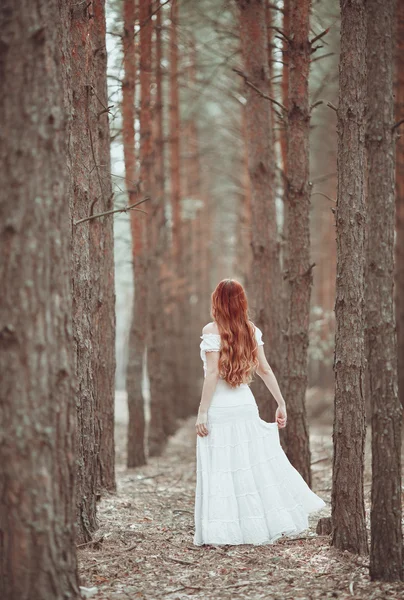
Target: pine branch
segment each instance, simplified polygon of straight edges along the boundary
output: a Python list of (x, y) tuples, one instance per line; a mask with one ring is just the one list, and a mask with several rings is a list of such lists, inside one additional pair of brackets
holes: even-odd
[(270, 101), (275, 104), (281, 108), (286, 112), (287, 112), (287, 110), (285, 106), (281, 103), (275, 99), (265, 94), (248, 79), (247, 75), (240, 70), (236, 68), (231, 69), (237, 74), (243, 78), (246, 84), (247, 85), (253, 89), (262, 97)]
[(329, 32), (330, 28), (328, 28), (310, 40), (310, 44), (312, 45), (323, 37)]
[(331, 102), (327, 102), (327, 106), (334, 110), (336, 112), (338, 111), (337, 107), (334, 106)]
[(113, 214), (118, 213), (128, 212), (130, 210), (137, 210), (146, 214), (146, 211), (141, 210), (136, 208), (138, 205), (143, 203), (150, 199), (150, 197), (145, 197), (145, 198), (132, 205), (124, 207), (125, 208), (111, 210), (84, 218), (74, 222), (75, 226), (84, 222), (98, 218), (104, 216)]

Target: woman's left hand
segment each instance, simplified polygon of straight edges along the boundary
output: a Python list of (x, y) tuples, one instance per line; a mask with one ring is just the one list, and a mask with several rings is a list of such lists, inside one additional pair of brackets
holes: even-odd
[(275, 414), (275, 419), (277, 423), (279, 428), (283, 428), (286, 427), (287, 422), (287, 418), (286, 407), (284, 406), (278, 406), (278, 407)]
[(207, 413), (203, 412), (199, 412), (198, 415), (197, 420), (195, 426), (197, 435), (201, 437), (207, 436), (208, 434), (208, 430), (206, 426), (207, 422)]

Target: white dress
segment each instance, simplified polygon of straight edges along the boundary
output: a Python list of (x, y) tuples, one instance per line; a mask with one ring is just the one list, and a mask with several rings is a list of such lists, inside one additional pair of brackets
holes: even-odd
[[(248, 384), (242, 384), (233, 389), (224, 379), (219, 379), (209, 408), (207, 421), (208, 435), (203, 437), (197, 436), (196, 447), (197, 480), (195, 494), (195, 530), (193, 542), (197, 546), (207, 544), (222, 545), (247, 544), (271, 544), (283, 535), (289, 536), (298, 534), (308, 528), (308, 515), (322, 509), (326, 503), (311, 490), (299, 473), (290, 463), (280, 444), (277, 422), (268, 423), (260, 418), (255, 398)], [(206, 376), (206, 352), (220, 350), (220, 334), (203, 334), (200, 346), (200, 352)], [(258, 345), (263, 345), (262, 333), (256, 326), (255, 331)]]

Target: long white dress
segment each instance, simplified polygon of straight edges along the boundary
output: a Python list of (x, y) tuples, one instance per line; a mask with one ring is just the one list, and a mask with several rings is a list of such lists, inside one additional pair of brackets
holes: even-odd
[[(234, 388), (219, 378), (208, 412), (207, 428), (209, 433), (204, 437), (197, 436), (196, 447), (197, 480), (195, 494), (195, 529), (193, 543), (197, 545), (271, 544), (283, 535), (290, 536), (300, 533), (308, 528), (308, 515), (322, 509), (326, 503), (311, 490), (299, 473), (290, 463), (280, 444), (277, 422), (268, 423), (260, 418), (255, 398), (248, 384), (242, 384)], [(206, 377), (206, 352), (220, 350), (220, 334), (203, 334), (200, 346), (200, 352)], [(262, 332), (256, 327), (255, 332), (258, 345), (263, 345)]]

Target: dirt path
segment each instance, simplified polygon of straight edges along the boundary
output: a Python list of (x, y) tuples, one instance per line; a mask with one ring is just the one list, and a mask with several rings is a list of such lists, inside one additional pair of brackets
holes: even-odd
[[(154, 599), (161, 598), (184, 600), (188, 598), (216, 600), (239, 599), (265, 599), (288, 600), (319, 598), (354, 598), (379, 599), (404, 597), (404, 586), (373, 583), (368, 580), (368, 557), (361, 558), (337, 551), (329, 546), (329, 537), (317, 537), (315, 533), (317, 518), (311, 523), (311, 530), (302, 538), (283, 540), (268, 546), (196, 547), (192, 544), (195, 479), (195, 448), (194, 417), (186, 421), (169, 443), (163, 456), (151, 459), (146, 467), (128, 470), (125, 466), (126, 412), (118, 399), (117, 414), (117, 470), (118, 494), (104, 497), (99, 506), (100, 527), (94, 538), (100, 542), (79, 548), (81, 585), (98, 589), (94, 600)], [(332, 444), (330, 427), (312, 432), (313, 489), (328, 502), (322, 515), (329, 516)], [(370, 489), (368, 476), (365, 489)]]

